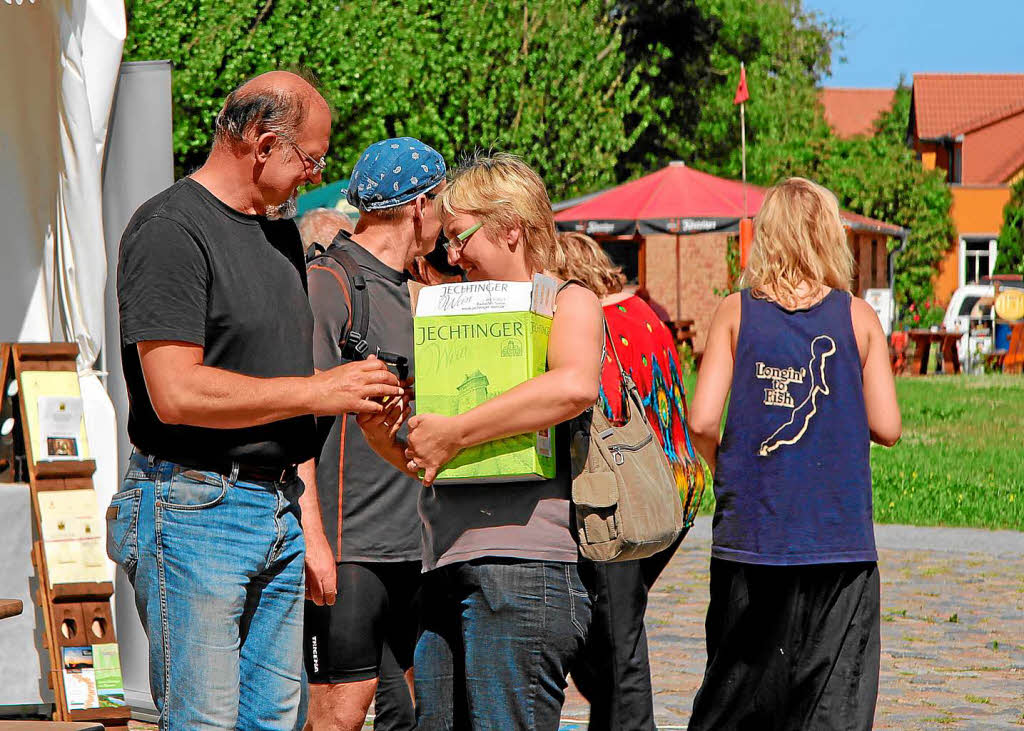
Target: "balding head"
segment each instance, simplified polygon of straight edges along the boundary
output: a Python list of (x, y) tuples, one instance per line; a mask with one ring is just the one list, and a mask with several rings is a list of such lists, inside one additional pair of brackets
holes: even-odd
[(329, 105), (310, 81), (297, 74), (285, 71), (273, 71), (254, 77), (230, 93), (216, 121), (215, 143), (243, 148), (265, 132), (271, 132), (294, 139), (298, 136), (300, 128), (312, 109), (319, 109), (329, 113)]
[(317, 208), (306, 212), (298, 221), (299, 232), (305, 249), (315, 242), (325, 247), (329, 246), (339, 231), (343, 230), (351, 234), (353, 230), (351, 221), (346, 215), (335, 209)]

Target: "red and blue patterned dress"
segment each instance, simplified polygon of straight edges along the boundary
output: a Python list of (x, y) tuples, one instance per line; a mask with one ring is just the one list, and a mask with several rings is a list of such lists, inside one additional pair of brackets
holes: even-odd
[[(641, 298), (632, 296), (624, 300), (603, 307), (615, 349), (624, 368), (632, 377), (643, 400), (646, 413), (673, 469), (683, 502), (685, 525), (690, 525), (699, 507), (706, 483), (704, 467), (691, 442), (686, 422), (687, 414), (686, 392), (682, 381), (678, 355), (673, 338), (667, 327)], [(599, 403), (609, 419), (616, 423), (623, 423), (626, 404), (613, 354), (607, 351), (603, 365)]]

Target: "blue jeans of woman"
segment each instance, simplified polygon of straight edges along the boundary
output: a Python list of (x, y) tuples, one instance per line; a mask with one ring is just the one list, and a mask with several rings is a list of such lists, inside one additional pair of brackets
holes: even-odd
[(107, 513), (107, 554), (125, 570), (135, 589), (137, 607), (149, 639), (151, 691), (160, 714), (160, 729), (291, 729), (296, 724), (300, 691), (302, 622), (304, 591), (304, 544), (299, 521), (298, 499), (303, 487), (297, 478), (288, 483), (233, 481), (218, 473), (200, 471), (133, 453), (121, 492), (114, 495)]
[(583, 644), (591, 613), (591, 600), (580, 580), (576, 564), (487, 558), (440, 567), (425, 575), (423, 593), (423, 630), (414, 655), (417, 726), (422, 731), (442, 729), (533, 729), (545, 731), (558, 729), (568, 668)]

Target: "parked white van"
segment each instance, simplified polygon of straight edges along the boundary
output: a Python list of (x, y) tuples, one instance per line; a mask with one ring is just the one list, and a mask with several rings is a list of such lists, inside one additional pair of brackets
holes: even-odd
[[(976, 365), (978, 353), (983, 356), (993, 350), (993, 336), (991, 323), (974, 323), (974, 331), (970, 330), (970, 317), (991, 317), (991, 310), (995, 294), (994, 285), (990, 283), (964, 285), (953, 293), (944, 315), (942, 325), (946, 330), (958, 330), (964, 333), (958, 344), (959, 356), (962, 363)], [(1009, 288), (1024, 289), (1024, 282), (1011, 280), (999, 282), (1001, 289)], [(971, 356), (970, 362), (967, 355)]]

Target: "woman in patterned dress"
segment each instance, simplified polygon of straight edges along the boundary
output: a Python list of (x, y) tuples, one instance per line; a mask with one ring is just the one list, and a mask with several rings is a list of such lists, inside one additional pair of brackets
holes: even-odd
[[(561, 233), (553, 272), (563, 279), (580, 281), (599, 296), (613, 342), (606, 342), (606, 348), (614, 347), (624, 367), (636, 383), (648, 417), (673, 468), (684, 504), (685, 527), (674, 546), (646, 559), (603, 564), (580, 560), (580, 572), (596, 598), (587, 644), (570, 671), (580, 691), (591, 702), (590, 729), (654, 729), (653, 702), (644, 619), (648, 593), (686, 533), (699, 506), (705, 483), (704, 468), (690, 441), (686, 424), (687, 408), (676, 346), (668, 328), (642, 298), (624, 289), (625, 277), (593, 239), (580, 233)], [(613, 422), (623, 423), (626, 404), (613, 354), (607, 349), (603, 361), (599, 405)]]

